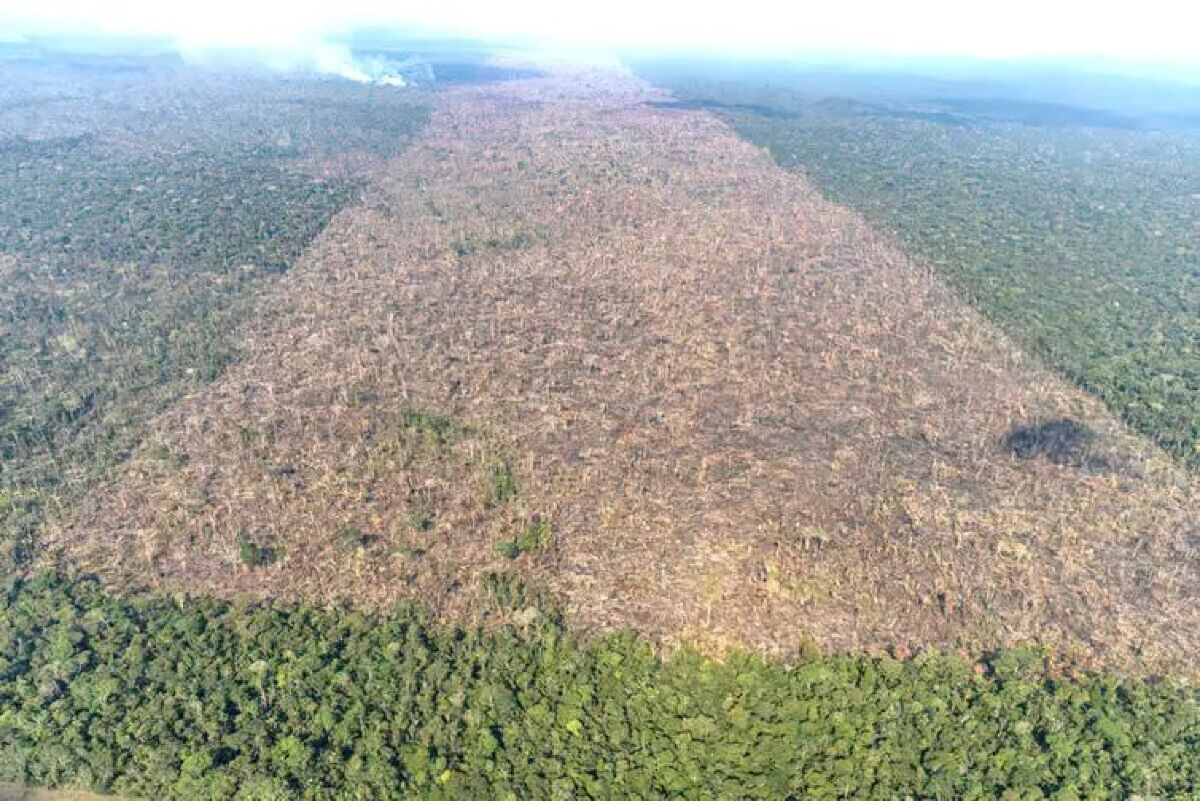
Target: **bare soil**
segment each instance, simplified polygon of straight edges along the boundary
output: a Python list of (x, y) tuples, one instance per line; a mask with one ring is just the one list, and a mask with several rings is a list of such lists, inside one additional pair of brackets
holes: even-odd
[[(510, 570), (553, 589), (575, 626), (590, 632), (632, 625), (670, 648), (686, 643), (718, 654), (733, 645), (787, 658), (810, 639), (826, 649), (914, 651), (928, 645), (977, 651), (1038, 640), (1083, 663), (1194, 673), (1200, 660), (1200, 487), (1091, 399), (1030, 360), (892, 243), (703, 111), (653, 106), (668, 98), (621, 72), (555, 70), (544, 78), (447, 90), (415, 144), (376, 170), (364, 202), (337, 217), (291, 273), (274, 287), (244, 331), (241, 364), (157, 420), (138, 455), (117, 478), (63, 517), (50, 552), (122, 585), (152, 585), (227, 596), (254, 594), (376, 605), (417, 598), (448, 619), (472, 614), (481, 571)], [(1005, 444), (1014, 430), (1066, 419), (1087, 429), (1088, 459), (1023, 458)], [(510, 560), (497, 549), (540, 520), (550, 524), (550, 542)], [(453, 419), (456, 433), (442, 438), (403, 423), (411, 410)], [(278, 553), (273, 564), (247, 566), (238, 554), (247, 540)], [(495, 491), (507, 470), (516, 493)]]

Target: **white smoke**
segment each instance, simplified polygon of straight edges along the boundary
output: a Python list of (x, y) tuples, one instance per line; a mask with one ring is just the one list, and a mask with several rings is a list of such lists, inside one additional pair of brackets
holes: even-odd
[(87, 3), (70, 0), (0, 0), (0, 27), (5, 39), (17, 41), (29, 37), (65, 35), (77, 39), (112, 37), (143, 37), (168, 43), (188, 61), (200, 64), (251, 63), (282, 71), (303, 70), (334, 76), (357, 82), (399, 87), (410, 83), (398, 64), (381, 58), (360, 58), (339, 39), (366, 24), (395, 17), (379, 8), (366, 8), (363, 3), (349, 0), (349, 9), (323, 0), (294, 0), (288, 3), (253, 0), (208, 0), (204, 3), (145, 0), (103, 0)]
[(319, 72), (336, 76), (362, 83), (367, 83), (373, 80), (372, 76), (359, 65), (348, 48), (325, 42), (318, 42), (311, 48), (312, 66)]
[(242, 45), (189, 38), (177, 40), (174, 46), (185, 60), (199, 64), (230, 63), (254, 63), (279, 71), (307, 71), (332, 76), (360, 83), (370, 83), (382, 86), (402, 87), (410, 84), (404, 73), (405, 62), (395, 62), (377, 57), (365, 58), (356, 56), (348, 45), (314, 37), (300, 37), (284, 40), (277, 38), (268, 44), (256, 42)]

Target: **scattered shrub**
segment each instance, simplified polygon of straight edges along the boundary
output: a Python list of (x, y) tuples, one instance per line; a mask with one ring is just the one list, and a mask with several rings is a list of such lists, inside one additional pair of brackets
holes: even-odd
[(342, 549), (353, 551), (360, 550), (369, 547), (378, 539), (376, 536), (367, 534), (355, 526), (346, 526), (339, 530), (336, 537), (338, 544)]
[(499, 552), (507, 558), (514, 559), (524, 553), (541, 549), (550, 539), (550, 527), (548, 522), (540, 520), (534, 520), (522, 533), (519, 537), (502, 541), (498, 545)]
[(432, 512), (423, 506), (419, 506), (410, 510), (406, 516), (405, 521), (407, 527), (414, 531), (421, 532), (426, 532), (432, 529), (434, 524), (434, 517)]
[(273, 564), (277, 559), (278, 554), (275, 548), (261, 545), (249, 539), (243, 538), (238, 541), (239, 557), (242, 563), (250, 567), (258, 567)]
[(402, 416), (402, 426), (408, 431), (417, 433), (423, 437), (426, 443), (432, 446), (442, 445), (461, 429), (451, 417), (447, 416), (412, 410), (406, 410)]
[(505, 461), (497, 461), (488, 469), (485, 491), (485, 505), (490, 507), (499, 505), (513, 499), (518, 493), (518, 485), (510, 465)]

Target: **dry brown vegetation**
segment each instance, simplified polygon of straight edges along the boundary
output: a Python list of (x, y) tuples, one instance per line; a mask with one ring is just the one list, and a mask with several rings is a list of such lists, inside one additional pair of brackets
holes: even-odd
[(63, 789), (53, 790), (30, 788), (0, 782), (0, 801), (103, 801), (107, 799), (111, 801), (117, 801), (115, 796), (103, 796), (80, 790)]
[[(378, 605), (414, 596), (448, 617), (469, 612), (483, 570), (512, 569), (557, 591), (573, 623), (587, 630), (633, 625), (670, 645), (689, 643), (715, 651), (737, 644), (788, 657), (810, 637), (826, 648), (910, 651), (927, 644), (977, 650), (1038, 639), (1088, 661), (1194, 672), (1200, 648), (1200, 530), (1197, 483), (1119, 425), (1098, 404), (1024, 357), (954, 296), (849, 212), (832, 204), (708, 114), (648, 107), (655, 93), (621, 73), (559, 71), (547, 78), (447, 90), (414, 146), (378, 170), (366, 203), (339, 214), (241, 332), (243, 359), (218, 381), (161, 416), (122, 475), (70, 513), (49, 538), (52, 552), (120, 583), (163, 585), (219, 594), (293, 595)], [(1019, 458), (1003, 447), (1013, 429), (1065, 417), (1097, 432), (1078, 464)], [(541, 522), (549, 524), (549, 540), (512, 557), (501, 546)], [(247, 541), (271, 552), (263, 565), (247, 565), (240, 550)]]

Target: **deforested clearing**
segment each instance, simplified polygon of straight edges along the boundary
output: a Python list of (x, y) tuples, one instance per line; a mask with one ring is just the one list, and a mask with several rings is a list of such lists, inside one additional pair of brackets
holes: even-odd
[(153, 421), (135, 456), (50, 528), (42, 560), (65, 560), (117, 584), (385, 605), (412, 597), (450, 620), (472, 615), (484, 571), (510, 571), (556, 592), (571, 623), (586, 631), (634, 626), (670, 648), (686, 643), (715, 654), (739, 646), (786, 658), (811, 640), (825, 649), (912, 652), (929, 645), (977, 653), (1036, 640), (1083, 664), (1195, 673), (1200, 633), (1200, 490), (1195, 479), (1116, 421), (1101, 405), (1026, 357), (945, 287), (852, 213), (831, 203), (706, 111), (653, 106), (668, 98), (622, 72), (556, 70), (536, 79), (449, 88), (436, 96), (429, 124), (405, 151), (374, 168), (362, 201), (339, 212), (288, 273), (265, 290), (239, 332), (241, 360)]

